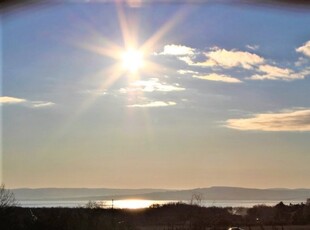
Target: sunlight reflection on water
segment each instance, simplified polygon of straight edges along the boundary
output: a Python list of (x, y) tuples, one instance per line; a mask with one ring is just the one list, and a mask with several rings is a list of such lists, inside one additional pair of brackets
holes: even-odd
[[(130, 200), (130, 199), (128, 200), (119, 200), (113, 201), (113, 205), (114, 207), (123, 209), (126, 208), (131, 209), (146, 208), (150, 206), (155, 202), (151, 200), (140, 200), (134, 199)], [(108, 205), (111, 206), (112, 206), (112, 204)]]

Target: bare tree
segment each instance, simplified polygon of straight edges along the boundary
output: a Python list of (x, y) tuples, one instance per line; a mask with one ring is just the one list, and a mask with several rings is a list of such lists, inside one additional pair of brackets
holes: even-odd
[(104, 208), (105, 204), (106, 206), (105, 202), (99, 201), (90, 201), (92, 200), (88, 201), (89, 202), (85, 204), (85, 208), (92, 209), (99, 209)]
[(191, 205), (203, 206), (202, 205), (204, 198), (202, 193), (193, 193), (190, 202)]
[(17, 202), (15, 198), (15, 196), (13, 192), (7, 189), (5, 189), (5, 185), (3, 184), (1, 184), (0, 189), (0, 208), (6, 208), (10, 207), (17, 206), (18, 203)]

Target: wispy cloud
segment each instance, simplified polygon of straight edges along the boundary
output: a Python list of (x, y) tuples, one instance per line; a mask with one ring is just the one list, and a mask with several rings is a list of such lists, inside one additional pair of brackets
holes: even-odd
[(310, 131), (310, 109), (300, 109), (298, 110), (290, 110), (281, 112), (273, 113), (269, 113), (255, 114), (250, 118), (230, 119), (226, 121), (226, 127), (239, 130), (244, 130), (244, 131), (248, 130), (267, 131)]
[(172, 106), (176, 105), (176, 102), (170, 101), (167, 102), (163, 101), (153, 101), (151, 102), (144, 103), (140, 104), (137, 104), (127, 105), (127, 107), (135, 108), (136, 106), (136, 108), (149, 107), (163, 107)]
[(106, 90), (100, 89), (91, 89), (87, 90), (84, 90), (79, 93), (84, 94), (90, 94), (100, 96), (107, 95), (107, 94)]
[(300, 67), (308, 64), (309, 60), (308, 58), (304, 57), (299, 57), (297, 61), (293, 64), (295, 64), (295, 66)]
[(192, 66), (198, 66), (202, 65), (200, 63), (196, 63), (193, 61), (193, 57), (189, 56), (181, 56), (183, 57), (179, 57), (178, 59), (185, 62), (187, 65)]
[(260, 67), (259, 65), (259, 70), (273, 76), (279, 77), (284, 76), (286, 76), (292, 73), (293, 71), (290, 69), (287, 68), (283, 69), (285, 68), (280, 68), (275, 66), (267, 65), (261, 65)]
[(1, 96), (0, 99), (0, 103), (3, 104), (12, 104), (26, 102), (26, 100), (21, 98), (12, 97), (6, 96)]
[(205, 75), (193, 75), (194, 78), (203, 79), (201, 80), (217, 81), (229, 83), (241, 83), (242, 81), (236, 78), (232, 77), (228, 75), (219, 74), (213, 73)]
[(310, 57), (310, 40), (308, 41), (298, 48), (297, 47), (296, 51), (302, 53), (307, 56)]
[(165, 92), (178, 91), (182, 91), (186, 89), (181, 87), (177, 84), (173, 84), (175, 85), (165, 83), (161, 83), (158, 78), (153, 78), (149, 80), (141, 80), (131, 83), (129, 87), (120, 89), (120, 92), (123, 93), (131, 92), (135, 91), (152, 92), (156, 91)]
[(199, 74), (199, 72), (190, 70), (184, 70), (182, 69), (177, 71), (178, 73), (183, 75), (188, 74)]
[(195, 49), (193, 48), (181, 45), (178, 45), (173, 44), (169, 45), (165, 45), (164, 48), (163, 52), (159, 53), (162, 55), (172, 55), (179, 56), (194, 55), (195, 53)]
[(303, 79), (304, 77), (304, 75), (300, 73), (296, 73), (291, 69), (285, 68), (281, 68), (276, 66), (268, 65), (263, 65), (259, 66), (258, 70), (264, 74), (257, 74), (250, 77), (247, 79), (256, 80), (284, 80), (289, 81), (299, 79)]
[(274, 66), (268, 65), (263, 65), (265, 66), (260, 66), (258, 70), (264, 74), (256, 74), (252, 76), (247, 78), (247, 79), (254, 80), (276, 80), (291, 81), (300, 79), (304, 79), (305, 77), (310, 75), (310, 69), (308, 68), (304, 68), (299, 71), (295, 71), (291, 69), (287, 68), (282, 68)]
[(7, 96), (4, 96), (0, 97), (0, 104), (15, 104), (22, 103), (23, 105), (35, 108), (39, 108), (46, 107), (54, 106), (55, 104), (56, 103), (45, 101), (34, 101), (28, 100), (21, 98), (11, 97)]
[(53, 106), (56, 104), (52, 102), (38, 101), (34, 101), (32, 102), (31, 103), (34, 108), (38, 108), (47, 107)]
[(247, 48), (254, 51), (259, 49), (259, 46), (257, 45), (246, 45), (246, 49)]
[(306, 68), (305, 68), (302, 70), (301, 70), (299, 74), (305, 77), (306, 76), (310, 76), (310, 66)]

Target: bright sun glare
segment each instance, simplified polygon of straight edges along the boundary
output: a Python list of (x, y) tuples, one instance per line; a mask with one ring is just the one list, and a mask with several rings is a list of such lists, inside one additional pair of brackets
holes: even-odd
[(143, 53), (141, 51), (132, 49), (130, 49), (123, 53), (121, 58), (122, 60), (122, 64), (124, 69), (132, 73), (134, 73), (136, 72), (143, 67), (144, 63), (143, 57)]
[(130, 200), (131, 199), (127, 200), (119, 200), (114, 202), (115, 207), (123, 209), (133, 209), (146, 208), (152, 205), (153, 203), (153, 201), (149, 200), (140, 200), (136, 199)]

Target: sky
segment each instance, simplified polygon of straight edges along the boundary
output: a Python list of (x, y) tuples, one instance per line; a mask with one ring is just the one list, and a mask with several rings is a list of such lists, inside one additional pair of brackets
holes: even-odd
[(8, 188), (30, 187), (34, 188), (47, 187), (165, 188), (181, 189), (216, 186), (232, 186), (256, 188), (310, 188), (310, 29), (310, 19), (309, 8), (299, 9), (283, 7), (217, 3), (183, 4), (155, 3), (132, 7), (124, 3), (85, 3), (78, 2), (30, 7), (3, 14), (1, 19), (2, 87), (1, 101), (2, 119), (2, 180)]

